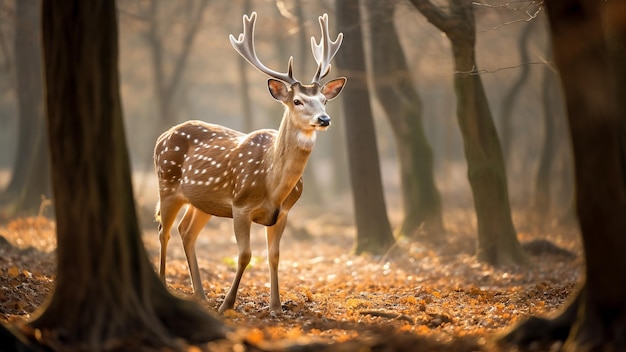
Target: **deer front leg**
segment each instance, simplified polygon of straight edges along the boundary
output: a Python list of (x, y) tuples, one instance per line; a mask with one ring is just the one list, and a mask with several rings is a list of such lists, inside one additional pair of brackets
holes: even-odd
[(227, 293), (223, 303), (218, 310), (221, 313), (234, 307), (238, 288), (243, 274), (251, 259), (250, 234), (251, 221), (249, 213), (237, 211), (233, 208), (233, 216), (234, 230), (239, 252), (238, 253), (237, 271), (231, 287)]
[(195, 246), (198, 235), (204, 226), (210, 219), (211, 215), (205, 213), (190, 205), (189, 205), (186, 210), (182, 219), (178, 227), (179, 233), (182, 239), (183, 245), (187, 260), (195, 297), (200, 300), (206, 300), (203, 288), (196, 255)]
[(280, 299), (278, 279), (279, 247), (281, 237), (286, 225), (288, 212), (284, 211), (278, 215), (276, 224), (272, 226), (266, 227), (266, 235), (268, 255), (268, 261), (270, 272), (270, 312), (282, 313), (282, 309)]

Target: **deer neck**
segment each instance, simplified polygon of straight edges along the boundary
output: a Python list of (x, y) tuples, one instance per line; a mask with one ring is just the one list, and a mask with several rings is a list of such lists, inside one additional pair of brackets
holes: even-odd
[(269, 173), (268, 185), (272, 198), (276, 200), (280, 205), (293, 189), (303, 173), (310, 155), (315, 144), (316, 136), (316, 130), (304, 131), (296, 127), (290, 120), (289, 111), (285, 111), (278, 133), (273, 145), (272, 162), (272, 167)]

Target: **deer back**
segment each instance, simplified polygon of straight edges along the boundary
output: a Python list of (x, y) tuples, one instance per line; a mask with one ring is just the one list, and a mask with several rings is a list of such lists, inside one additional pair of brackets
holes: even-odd
[[(269, 152), (274, 146), (277, 134), (276, 130), (265, 129), (246, 134), (221, 126), (198, 121), (188, 121), (172, 128), (161, 135), (157, 141), (154, 154), (155, 166), (159, 182), (159, 190), (161, 199), (168, 197), (178, 198), (211, 215), (226, 217), (232, 217), (232, 206), (245, 206), (252, 210), (252, 220), (262, 224), (272, 224), (283, 202), (272, 200), (268, 196), (272, 191), (272, 185), (267, 183), (267, 179), (274, 166), (273, 158), (268, 158)], [(292, 196), (289, 192), (287, 207), (293, 205), (301, 193), (301, 184)]]

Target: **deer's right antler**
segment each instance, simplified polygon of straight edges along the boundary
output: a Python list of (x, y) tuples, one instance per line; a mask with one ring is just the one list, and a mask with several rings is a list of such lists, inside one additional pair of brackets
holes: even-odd
[(254, 29), (257, 16), (256, 12), (253, 12), (248, 18), (247, 14), (243, 16), (243, 33), (240, 34), (238, 40), (231, 34), (229, 38), (232, 45), (236, 51), (254, 67), (273, 78), (282, 81), (291, 85), (299, 81), (293, 77), (293, 57), (290, 57), (288, 65), (288, 71), (285, 73), (275, 71), (267, 67), (258, 59), (254, 46)]

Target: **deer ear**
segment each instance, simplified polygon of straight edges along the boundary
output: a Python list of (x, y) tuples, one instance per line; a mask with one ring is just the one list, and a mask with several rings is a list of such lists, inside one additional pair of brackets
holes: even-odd
[(347, 81), (347, 79), (343, 77), (328, 81), (322, 88), (321, 91), (324, 96), (325, 96), (327, 100), (331, 100), (335, 98), (341, 92)]
[(268, 87), (271, 95), (274, 99), (283, 103), (287, 101), (288, 97), (288, 88), (284, 82), (274, 79), (268, 79)]

